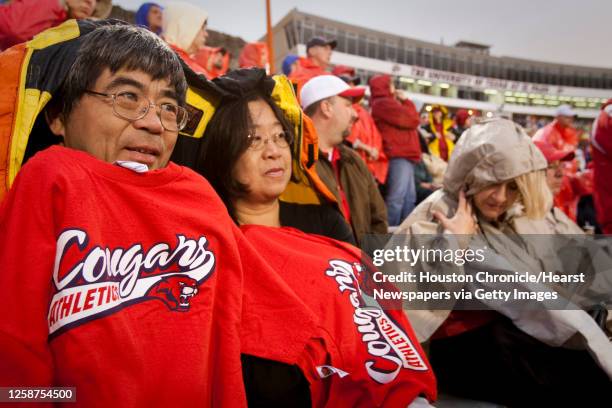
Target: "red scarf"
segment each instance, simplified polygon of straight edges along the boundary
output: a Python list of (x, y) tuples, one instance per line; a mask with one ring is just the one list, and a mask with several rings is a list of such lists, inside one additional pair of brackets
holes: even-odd
[(436, 132), (439, 136), (439, 152), (440, 156), (444, 161), (448, 161), (448, 147), (445, 135), (443, 123), (436, 123), (435, 126), (435, 130)]

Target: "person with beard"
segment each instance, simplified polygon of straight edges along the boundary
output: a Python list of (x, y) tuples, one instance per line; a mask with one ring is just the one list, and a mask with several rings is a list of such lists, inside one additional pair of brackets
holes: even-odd
[(353, 124), (357, 120), (357, 115), (352, 105), (364, 96), (364, 88), (352, 88), (339, 78), (329, 75), (316, 77), (306, 82), (301, 91), (301, 105), (305, 112), (312, 120), (319, 138), (319, 159), (316, 165), (317, 172), (322, 180), (334, 194), (342, 212), (352, 227), (358, 244), (366, 234), (386, 234), (388, 229), (386, 208), (374, 178), (358, 153), (342, 143), (349, 134)]

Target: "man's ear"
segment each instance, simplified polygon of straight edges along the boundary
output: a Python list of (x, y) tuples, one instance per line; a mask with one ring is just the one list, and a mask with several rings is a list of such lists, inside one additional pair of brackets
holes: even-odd
[(45, 119), (49, 128), (54, 135), (58, 136), (65, 137), (65, 126), (63, 114), (59, 112), (53, 112), (49, 110), (45, 110), (44, 115), (45, 113)]
[(331, 98), (330, 98), (323, 100), (320, 104), (320, 110), (324, 117), (330, 119), (333, 115), (333, 110)]

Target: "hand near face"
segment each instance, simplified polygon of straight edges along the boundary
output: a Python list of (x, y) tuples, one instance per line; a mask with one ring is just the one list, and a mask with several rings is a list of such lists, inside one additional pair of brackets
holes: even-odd
[(451, 219), (447, 217), (439, 211), (434, 211), (433, 215), (440, 223), (444, 228), (454, 234), (469, 235), (475, 234), (477, 230), (477, 225), (474, 216), (472, 205), (467, 200), (463, 191), (461, 191), (459, 195), (459, 201), (457, 211)]

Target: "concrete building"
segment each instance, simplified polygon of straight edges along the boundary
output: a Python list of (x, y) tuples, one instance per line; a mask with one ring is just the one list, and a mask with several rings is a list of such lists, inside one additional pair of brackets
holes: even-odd
[(274, 28), (275, 67), (280, 67), (283, 59), (288, 54), (306, 55), (305, 43), (314, 35), (337, 39), (338, 45), (332, 57), (332, 64), (353, 66), (364, 81), (375, 73), (387, 73), (397, 77), (397, 85), (411, 97), (417, 98), (426, 103), (441, 103), (451, 107), (463, 107), (504, 114), (552, 116), (557, 105), (570, 103), (583, 118), (594, 118), (597, 114), (600, 104), (612, 96), (612, 69), (559, 64), (518, 58), (490, 55), (490, 46), (462, 41), (453, 46), (443, 45), (395, 35), (348, 24), (292, 9)]

